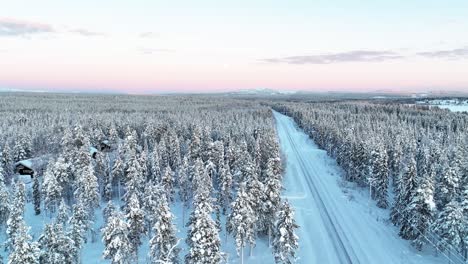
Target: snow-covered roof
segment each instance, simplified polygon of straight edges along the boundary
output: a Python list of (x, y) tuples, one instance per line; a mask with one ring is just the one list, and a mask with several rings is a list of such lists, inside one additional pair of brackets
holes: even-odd
[(31, 168), (33, 167), (33, 164), (32, 160), (22, 160), (20, 161), (16, 163), (15, 162), (15, 167), (19, 165), (22, 165), (26, 167)]
[(44, 155), (44, 156), (28, 159), (19, 161), (14, 164), (15, 167), (19, 165), (22, 165), (29, 168), (33, 169), (37, 169), (41, 167), (47, 163), (48, 161), (49, 156), (48, 155)]
[(102, 143), (110, 146), (110, 144), (109, 140), (103, 140)]
[(90, 148), (89, 150), (91, 154), (97, 153), (99, 151), (94, 147), (90, 147)]

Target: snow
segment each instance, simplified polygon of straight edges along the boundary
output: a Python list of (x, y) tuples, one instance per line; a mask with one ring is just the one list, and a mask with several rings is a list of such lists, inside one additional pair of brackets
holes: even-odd
[(356, 187), (340, 178), (341, 172), (335, 161), (327, 155), (325, 151), (319, 149), (309, 137), (296, 127), (295, 122), (289, 117), (274, 111), (282, 151), (286, 158), (286, 169), (284, 179), (284, 198), (288, 199), (295, 209), (297, 222), (300, 226), (298, 233), (300, 246), (298, 263), (411, 263), (442, 263), (444, 259), (432, 255), (432, 250), (428, 249), (422, 252), (415, 250), (409, 243), (398, 236), (398, 230), (388, 221), (389, 211), (377, 208), (373, 201), (371, 204), (366, 189)]
[(443, 109), (447, 109), (453, 112), (468, 112), (468, 100), (452, 99), (449, 99), (445, 100), (433, 100), (419, 101), (415, 103), (418, 104), (424, 104), (434, 106), (436, 106)]

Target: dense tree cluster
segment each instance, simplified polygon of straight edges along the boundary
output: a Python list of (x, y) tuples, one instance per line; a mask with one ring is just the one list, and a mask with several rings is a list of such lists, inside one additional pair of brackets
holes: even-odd
[(331, 155), (344, 170), (346, 179), (359, 185), (370, 187), (371, 195), (379, 207), (391, 209), (391, 221), (400, 228), (400, 237), (411, 240), (418, 250), (431, 240), (441, 250), (456, 250), (466, 256), (468, 249), (468, 213), (467, 209), (468, 171), (468, 116), (434, 108), (396, 104), (383, 104), (364, 102), (323, 102), (319, 103), (284, 103), (274, 104), (277, 110), (293, 117), (298, 124), (314, 139), (317, 144)]
[[(294, 256), (293, 249), (284, 247), (285, 239), (292, 239), (292, 245), (297, 245), (297, 238), (294, 234), (297, 225), (289, 223), (293, 213), (281, 202), (282, 175), (280, 155), (272, 113), (270, 108), (251, 102), (221, 97), (173, 96), (161, 97), (119, 96), (104, 95), (4, 94), (0, 104), (0, 143), (0, 225), (6, 226), (10, 258), (21, 263), (79, 263), (83, 261), (81, 251), (85, 243), (95, 243), (100, 235), (104, 246), (103, 258), (108, 259), (113, 263), (137, 263), (142, 241), (149, 241), (148, 259), (154, 263), (221, 263), (226, 257), (221, 249), (220, 231), (224, 229), (235, 238), (240, 253), (247, 244), (253, 249), (256, 240), (260, 237), (273, 241), (278, 263), (289, 263)], [(30, 191), (15, 172), (15, 162), (31, 158), (44, 164), (33, 176), (33, 201), (36, 214), (44, 214), (50, 221), (37, 241), (33, 240), (23, 219), (25, 203)], [(189, 229), (186, 238), (178, 237), (171, 206), (177, 203), (184, 209), (183, 221)], [(96, 211), (103, 208), (104, 223), (101, 229), (95, 229)], [(100, 151), (103, 143), (110, 145), (110, 150)], [(180, 250), (184, 241), (188, 247), (184, 253)], [(13, 190), (14, 195), (8, 195), (8, 189)]]

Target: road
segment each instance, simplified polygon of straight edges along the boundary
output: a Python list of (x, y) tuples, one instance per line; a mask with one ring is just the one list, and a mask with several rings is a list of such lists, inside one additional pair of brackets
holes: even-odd
[(316, 263), (364, 264), (369, 263), (441, 263), (442, 258), (436, 258), (429, 252), (418, 252), (410, 246), (408, 242), (403, 240), (398, 237), (396, 228), (385, 220), (388, 216), (388, 211), (379, 209), (373, 203), (369, 204), (364, 192), (357, 187), (349, 188), (343, 188), (341, 183), (340, 171), (335, 162), (297, 127), (292, 119), (274, 111), (282, 154), (286, 157), (286, 168), (284, 182), (285, 190), (283, 196), (290, 201), (296, 210), (296, 219), (300, 227), (299, 234), (300, 240), (299, 263), (311, 264)]

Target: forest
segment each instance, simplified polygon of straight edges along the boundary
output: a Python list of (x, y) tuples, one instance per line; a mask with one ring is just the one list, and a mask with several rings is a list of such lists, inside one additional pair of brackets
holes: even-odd
[[(258, 240), (268, 241), (277, 263), (290, 263), (294, 259), (298, 241), (293, 208), (280, 195), (282, 187), (282, 163), (271, 110), (267, 107), (251, 102), (226, 98), (208, 98), (200, 96), (160, 97), (99, 95), (17, 94), (3, 94), (0, 101), (0, 137), (1, 143), (0, 190), (0, 239), (5, 250), (3, 263), (96, 263), (105, 260), (115, 263), (225, 263), (231, 256), (222, 250), (222, 245), (228, 241), (233, 244), (242, 263), (245, 247), (251, 255)], [(99, 259), (92, 259), (84, 248), (86, 244), (100, 244), (104, 245)], [(46, 222), (41, 233), (31, 234), (28, 224), (32, 222)], [(174, 208), (181, 209), (182, 226), (176, 226)], [(34, 209), (33, 220), (25, 216), (25, 209), (30, 203)], [(32, 175), (19, 175), (19, 169), (33, 169)], [(182, 236), (176, 235), (179, 228), (186, 228), (187, 233)]]
[(374, 103), (360, 100), (351, 102), (285, 103), (274, 104), (275, 109), (293, 117), (299, 125), (315, 142), (335, 159), (344, 172), (343, 176), (346, 180), (370, 189), (371, 195), (378, 207), (390, 209), (389, 219), (399, 230), (400, 237), (411, 242), (416, 249), (420, 250), (426, 245), (434, 247), (443, 254), (458, 254), (466, 260), (468, 248), (468, 119), (467, 113), (459, 114), (433, 107), (390, 103)]
[(410, 242), (417, 252), (431, 247), (439, 254), (468, 257), (468, 115), (427, 106), (367, 100), (314, 102), (242, 98), (218, 95), (142, 96), (113, 95), (4, 93), (0, 97), (0, 247), (0, 263), (211, 263), (257, 263), (265, 260), (261, 256), (269, 254), (274, 263), (309, 263), (298, 257), (301, 236), (312, 236), (302, 232), (295, 215), (296, 209), (284, 194), (285, 157), (281, 150), (274, 110), (291, 117), (306, 134), (338, 164), (343, 179), (368, 192), (378, 207), (388, 211), (388, 221), (397, 228), (399, 237)]

